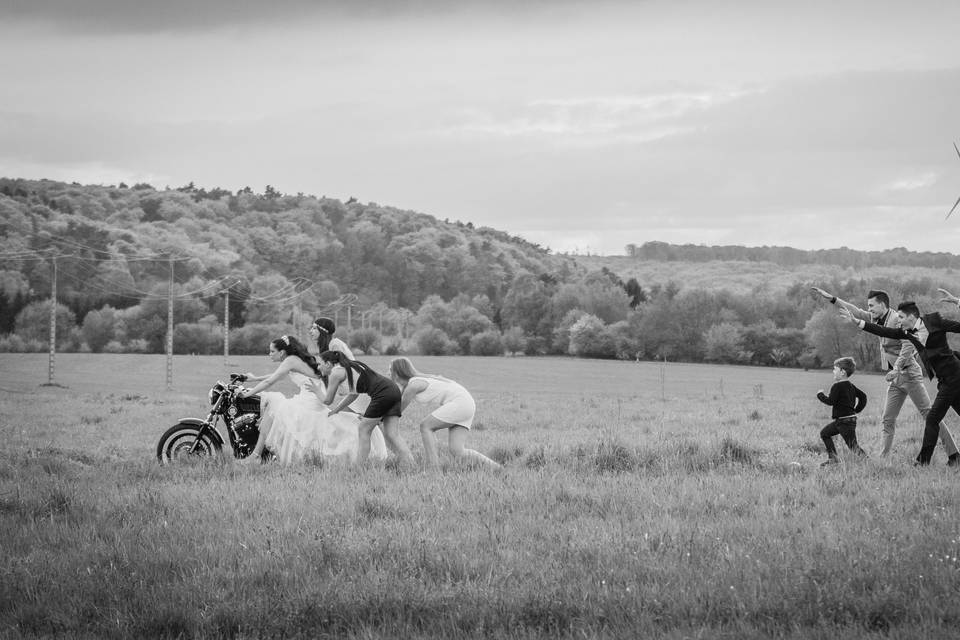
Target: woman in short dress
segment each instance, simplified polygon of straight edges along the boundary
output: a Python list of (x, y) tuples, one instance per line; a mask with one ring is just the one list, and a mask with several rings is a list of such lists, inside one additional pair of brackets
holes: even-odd
[[(319, 368), (321, 373), (329, 378), (324, 403), (330, 406), (329, 416), (337, 416), (361, 394), (370, 395), (370, 401), (359, 421), (359, 442), (357, 458), (361, 463), (367, 459), (375, 429), (379, 426), (388, 447), (404, 463), (412, 465), (415, 460), (399, 433), (401, 391), (393, 381), (379, 374), (364, 363), (347, 358), (342, 352), (329, 350), (320, 354)], [(346, 395), (335, 403), (337, 389), (346, 382)]]
[[(260, 435), (254, 449), (244, 462), (259, 460), (265, 447), (277, 457), (281, 463), (291, 464), (312, 456), (344, 457), (354, 462), (359, 447), (358, 420), (355, 414), (346, 413), (330, 417), (320, 399), (326, 395), (326, 388), (321, 378), (317, 361), (295, 337), (283, 336), (269, 343), (270, 360), (281, 363), (273, 373), (260, 376), (248, 373), (247, 380), (259, 382), (254, 387), (240, 391), (241, 398), (261, 393), (261, 412)], [(264, 391), (286, 377), (299, 387), (299, 393), (289, 398), (279, 391)], [(383, 459), (387, 456), (385, 441), (381, 438), (372, 442), (372, 456)]]
[(476, 409), (475, 401), (469, 392), (459, 383), (437, 375), (425, 374), (416, 370), (409, 359), (402, 357), (393, 360), (390, 366), (391, 376), (402, 389), (401, 412), (414, 400), (425, 404), (440, 403), (438, 407), (420, 423), (420, 429), (426, 457), (426, 463), (429, 468), (438, 468), (439, 462), (435, 432), (444, 429), (448, 429), (448, 449), (455, 458), (497, 468), (501, 466), (490, 458), (474, 450), (465, 448), (466, 437), (472, 426)]

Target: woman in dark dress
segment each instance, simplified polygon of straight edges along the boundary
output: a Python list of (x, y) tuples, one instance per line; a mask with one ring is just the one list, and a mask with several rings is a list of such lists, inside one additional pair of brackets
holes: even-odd
[[(370, 401), (359, 422), (359, 445), (357, 455), (358, 462), (364, 463), (369, 455), (371, 438), (375, 428), (379, 425), (389, 449), (403, 462), (412, 465), (414, 461), (411, 452), (399, 434), (401, 391), (395, 382), (371, 369), (367, 364), (347, 358), (342, 352), (329, 350), (319, 354), (319, 371), (329, 379), (324, 403), (331, 407), (329, 415), (334, 415), (345, 409), (361, 394), (370, 395)], [(334, 404), (336, 393), (345, 380), (347, 384), (347, 394)]]

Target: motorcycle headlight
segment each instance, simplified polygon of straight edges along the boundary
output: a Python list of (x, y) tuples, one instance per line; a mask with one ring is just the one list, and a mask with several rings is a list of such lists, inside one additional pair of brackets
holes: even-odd
[(208, 393), (208, 398), (211, 405), (215, 403), (217, 395), (218, 395), (215, 390), (215, 388), (211, 388), (209, 392)]

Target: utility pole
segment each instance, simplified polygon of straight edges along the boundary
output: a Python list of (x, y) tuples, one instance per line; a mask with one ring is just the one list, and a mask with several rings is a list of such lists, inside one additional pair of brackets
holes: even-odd
[(294, 323), (295, 335), (300, 336), (301, 327), (302, 323), (302, 300), (300, 296), (298, 296), (295, 302), (294, 313)]
[(172, 390), (173, 382), (173, 334), (174, 330), (173, 317), (174, 266), (173, 257), (171, 253), (169, 257), (169, 269), (170, 273), (169, 286), (168, 309), (168, 321), (166, 345), (167, 358), (166, 367), (166, 388), (168, 391)]
[(224, 294), (224, 318), (223, 322), (224, 330), (224, 368), (226, 369), (228, 365), (229, 347), (229, 285)]
[(50, 336), (48, 370), (48, 385), (54, 385), (55, 375), (56, 333), (57, 281), (57, 258), (54, 254), (51, 259), (52, 270), (51, 275), (51, 298), (50, 323), (50, 328), (49, 332)]

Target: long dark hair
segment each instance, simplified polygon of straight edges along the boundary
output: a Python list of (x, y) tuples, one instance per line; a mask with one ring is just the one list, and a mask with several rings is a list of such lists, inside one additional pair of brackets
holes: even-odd
[(299, 358), (313, 370), (318, 376), (322, 377), (319, 370), (319, 365), (316, 358), (310, 354), (305, 345), (292, 336), (285, 335), (272, 341), (273, 348), (278, 351), (284, 351), (289, 356), (294, 356)]
[(323, 351), (319, 356), (320, 360), (333, 364), (342, 366), (346, 370), (349, 387), (351, 389), (355, 389), (353, 371), (355, 370), (360, 374), (367, 372), (371, 372), (376, 373), (367, 365), (359, 361), (349, 359), (346, 355), (339, 351), (331, 350)]
[(417, 370), (409, 359), (405, 357), (397, 357), (391, 361), (390, 367), (390, 371), (392, 375), (405, 381), (404, 384), (414, 377), (429, 378), (446, 381), (450, 381), (448, 378), (435, 374), (424, 373)]
[(312, 323), (318, 330), (318, 335), (316, 341), (318, 349), (318, 353), (323, 353), (329, 349), (329, 346), (336, 329), (333, 320), (327, 317), (319, 317)]

